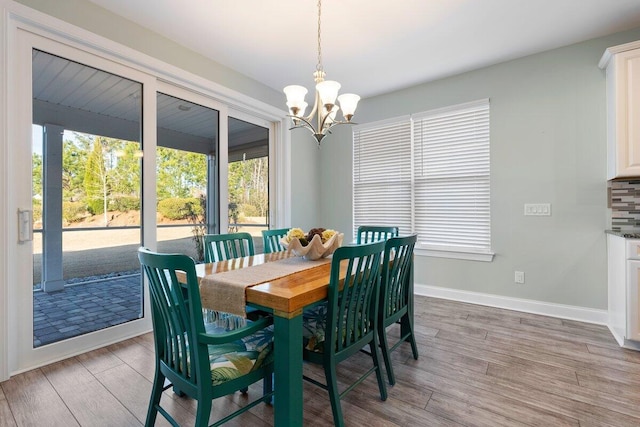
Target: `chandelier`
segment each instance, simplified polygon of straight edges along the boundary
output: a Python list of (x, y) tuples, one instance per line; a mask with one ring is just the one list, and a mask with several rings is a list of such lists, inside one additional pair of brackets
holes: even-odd
[[(308, 116), (303, 115), (308, 105), (305, 101), (305, 96), (308, 91), (305, 87), (297, 85), (290, 85), (283, 88), (287, 98), (287, 105), (293, 124), (292, 129), (304, 128), (310, 131), (316, 139), (319, 147), (324, 137), (329, 134), (332, 127), (342, 124), (350, 124), (360, 97), (354, 94), (343, 94), (338, 97), (338, 92), (341, 86), (338, 82), (324, 79), (326, 75), (323, 69), (322, 62), (321, 39), (321, 0), (318, 0), (317, 46), (318, 54), (318, 62), (316, 66), (316, 70), (313, 74), (316, 84), (315, 101), (312, 110)], [(343, 121), (336, 120), (337, 111), (342, 109)], [(315, 116), (316, 125), (312, 124)], [(340, 105), (336, 105), (336, 97)]]

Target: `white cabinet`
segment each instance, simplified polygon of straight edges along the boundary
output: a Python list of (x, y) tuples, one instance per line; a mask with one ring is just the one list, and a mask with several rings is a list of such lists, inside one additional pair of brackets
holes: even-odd
[(640, 41), (608, 48), (605, 52), (599, 64), (601, 68), (606, 68), (607, 94), (607, 144), (608, 148), (607, 169), (607, 178), (640, 177)]
[(618, 236), (607, 234), (608, 266), (608, 326), (620, 345), (640, 350), (640, 239), (628, 239)]

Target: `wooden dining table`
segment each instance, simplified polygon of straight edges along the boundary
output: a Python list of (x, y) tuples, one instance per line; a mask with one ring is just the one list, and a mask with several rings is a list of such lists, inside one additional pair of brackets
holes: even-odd
[[(274, 403), (274, 423), (276, 427), (294, 427), (303, 425), (303, 362), (302, 358), (303, 348), (303, 330), (302, 313), (304, 308), (327, 298), (328, 286), (330, 278), (331, 263), (316, 264), (309, 262), (309, 268), (277, 279), (269, 280), (246, 288), (246, 304), (271, 312), (274, 318), (274, 388), (275, 394)], [(196, 272), (201, 286), (209, 286), (202, 279), (206, 276), (227, 271), (251, 267), (292, 257), (291, 253), (285, 251), (239, 258), (224, 261), (196, 265)]]

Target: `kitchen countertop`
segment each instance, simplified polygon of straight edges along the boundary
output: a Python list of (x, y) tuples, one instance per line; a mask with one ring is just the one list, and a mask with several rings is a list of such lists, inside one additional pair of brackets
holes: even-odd
[(608, 229), (610, 230), (605, 230), (606, 233), (625, 238), (630, 239), (640, 239), (640, 230), (636, 229), (630, 230), (614, 230)]

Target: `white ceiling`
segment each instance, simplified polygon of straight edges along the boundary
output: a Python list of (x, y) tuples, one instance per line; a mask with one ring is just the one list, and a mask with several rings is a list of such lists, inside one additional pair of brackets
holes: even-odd
[[(342, 82), (342, 93), (351, 92), (367, 97), (535, 53), (640, 26), (640, 0), (398, 0), (394, 1), (368, 0), (324, 0), (322, 7), (322, 45), (323, 63), (327, 78)], [(279, 91), (288, 84), (300, 84), (310, 88), (313, 84), (312, 74), (317, 62), (317, 1), (312, 0), (89, 0), (94, 3), (156, 32)]]

